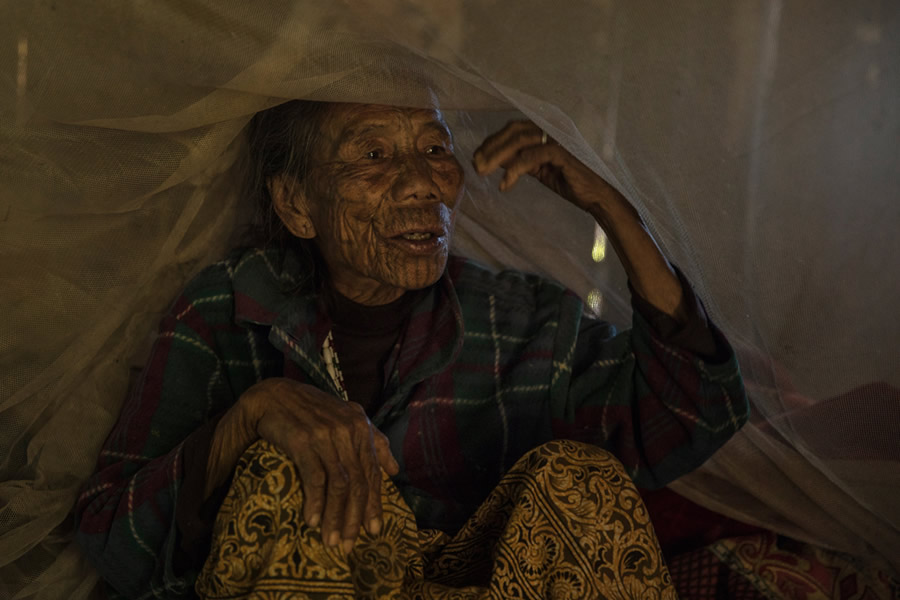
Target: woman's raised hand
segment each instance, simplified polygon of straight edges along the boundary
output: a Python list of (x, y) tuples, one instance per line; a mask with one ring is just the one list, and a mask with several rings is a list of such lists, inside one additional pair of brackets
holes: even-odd
[[(265, 439), (286, 453), (296, 465), (302, 480), (304, 499), (304, 519), (312, 528), (321, 524), (322, 538), (329, 547), (341, 544), (345, 552), (349, 552), (363, 525), (370, 534), (378, 534), (382, 525), (381, 484), (381, 469), (394, 476), (400, 469), (391, 453), (388, 440), (369, 420), (360, 404), (342, 400), (313, 386), (282, 378), (270, 378), (262, 381), (248, 389), (220, 423), (216, 434), (221, 429), (224, 438), (245, 439), (220, 448), (220, 454), (235, 454), (234, 447), (247, 447), (257, 437)], [(229, 461), (233, 471), (236, 459)], [(214, 439), (213, 452), (218, 448)], [(213, 456), (209, 467), (213, 469)]]
[(530, 121), (512, 121), (499, 131), (488, 137), (474, 153), (473, 165), (479, 174), (488, 175), (500, 168), (505, 170), (500, 186), (501, 191), (509, 190), (524, 174), (533, 176), (550, 189), (582, 209), (593, 212), (612, 200), (618, 200), (619, 193), (604, 180), (544, 133), (539, 127)]
[(548, 138), (544, 132), (530, 121), (514, 121), (486, 139), (474, 153), (473, 165), (479, 174), (488, 175), (500, 168), (505, 170), (500, 186), (501, 191), (506, 191), (514, 185), (523, 174), (531, 175), (562, 197), (591, 214), (606, 233), (636, 292), (657, 308), (681, 322), (687, 318), (683, 301), (683, 288), (673, 269), (653, 239), (638, 213), (625, 197), (561, 146)]

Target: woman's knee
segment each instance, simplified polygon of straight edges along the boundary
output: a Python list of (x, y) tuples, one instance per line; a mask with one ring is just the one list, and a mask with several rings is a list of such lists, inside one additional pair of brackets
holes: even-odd
[(603, 463), (608, 463), (621, 466), (620, 461), (610, 452), (598, 446), (583, 442), (563, 439), (556, 439), (541, 444), (525, 454), (523, 458), (527, 458), (531, 456), (563, 458), (567, 457), (578, 460), (588, 460)]
[(621, 462), (609, 451), (591, 444), (569, 440), (552, 440), (536, 447), (525, 454), (512, 469), (525, 471), (537, 477), (550, 477), (556, 479), (563, 476), (574, 485), (585, 484), (591, 487), (599, 477), (606, 484), (617, 488), (633, 487), (633, 483)]

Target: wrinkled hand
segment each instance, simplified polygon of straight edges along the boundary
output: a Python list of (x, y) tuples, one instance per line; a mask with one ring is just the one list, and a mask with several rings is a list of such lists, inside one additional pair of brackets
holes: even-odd
[(370, 534), (378, 534), (382, 525), (381, 484), (381, 468), (391, 475), (396, 475), (400, 468), (390, 452), (388, 439), (373, 426), (360, 405), (340, 399), (313, 386), (282, 378), (265, 379), (247, 390), (237, 403), (249, 414), (246, 421), (251, 427), (255, 423), (256, 433), (286, 453), (296, 465), (302, 480), (304, 499), (304, 519), (313, 528), (321, 523), (322, 540), (330, 547), (341, 543), (345, 553), (350, 551), (363, 523)]
[(488, 137), (474, 153), (473, 165), (479, 174), (488, 175), (502, 167), (505, 171), (499, 187), (502, 192), (508, 190), (525, 174), (533, 176), (551, 190), (584, 210), (602, 209), (607, 202), (623, 200), (621, 195), (604, 180), (573, 156), (564, 148), (551, 139), (542, 144), (543, 131), (531, 121), (511, 121), (500, 131)]

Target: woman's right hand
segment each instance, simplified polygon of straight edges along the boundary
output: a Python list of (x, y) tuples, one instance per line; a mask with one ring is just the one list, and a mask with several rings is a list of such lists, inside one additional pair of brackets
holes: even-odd
[(341, 544), (346, 553), (351, 549), (362, 524), (370, 534), (377, 534), (382, 527), (381, 468), (391, 475), (399, 473), (399, 465), (391, 454), (388, 440), (369, 420), (360, 404), (347, 402), (313, 386), (284, 378), (264, 379), (245, 391), (216, 429), (233, 430), (236, 426), (243, 431), (235, 437), (248, 440), (247, 445), (259, 436), (285, 452), (294, 462), (301, 476), (304, 498), (304, 519), (312, 528), (321, 524), (322, 539), (329, 547)]

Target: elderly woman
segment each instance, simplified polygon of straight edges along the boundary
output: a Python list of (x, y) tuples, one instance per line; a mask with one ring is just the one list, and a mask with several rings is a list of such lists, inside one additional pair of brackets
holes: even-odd
[(633, 293), (633, 328), (617, 335), (610, 325), (582, 316), (582, 304), (571, 292), (539, 277), (512, 272), (494, 273), (448, 253), (464, 181), (450, 132), (438, 110), (293, 101), (256, 116), (249, 133), (267, 247), (240, 250), (196, 276), (166, 317), (144, 375), (125, 405), (76, 508), (79, 541), (108, 584), (125, 597), (183, 597), (202, 596), (329, 597), (675, 597), (635, 485), (659, 487), (702, 464), (746, 419), (747, 405), (732, 349), (708, 319), (685, 279), (669, 264), (626, 199), (530, 122), (513, 122), (486, 140), (471, 159), (479, 175), (502, 169), (501, 191), (528, 174), (587, 212), (604, 228), (626, 270)]

